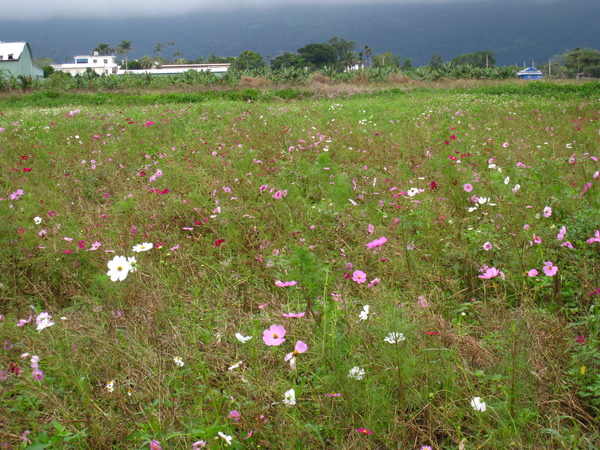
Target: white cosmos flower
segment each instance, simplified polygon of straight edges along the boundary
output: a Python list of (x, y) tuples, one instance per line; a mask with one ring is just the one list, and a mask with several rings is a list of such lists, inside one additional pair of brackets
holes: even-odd
[(470, 403), (473, 408), (475, 411), (484, 412), (486, 409), (486, 403), (479, 397), (474, 397), (471, 401)]
[(43, 219), (41, 217), (37, 216), (33, 219), (35, 224), (37, 225), (41, 224)]
[(284, 398), (283, 403), (287, 406), (292, 406), (296, 404), (296, 400), (295, 391), (293, 388), (284, 393)]
[(365, 305), (364, 307), (363, 305), (363, 310), (359, 315), (359, 319), (362, 320), (366, 320), (368, 319), (369, 309), (369, 305)]
[(228, 445), (232, 445), (232, 436), (229, 436), (220, 431), (218, 432), (218, 436), (225, 440), (226, 444)]
[(135, 245), (132, 250), (135, 252), (140, 252), (147, 251), (153, 248), (153, 244), (151, 243), (143, 243), (141, 244)]
[(136, 272), (137, 270), (137, 261), (135, 257), (128, 257), (127, 260), (127, 262), (129, 262), (131, 266), (131, 272)]
[(365, 370), (359, 367), (353, 367), (349, 372), (348, 377), (357, 380), (361, 380), (363, 379), (365, 374)]
[(112, 260), (107, 263), (109, 270), (107, 274), (113, 282), (119, 281), (123, 281), (127, 276), (129, 272), (133, 270), (131, 263), (123, 256), (115, 256)]
[(235, 334), (235, 336), (240, 342), (244, 343), (252, 339), (252, 336), (244, 336), (240, 333), (239, 332)]
[(395, 344), (403, 341), (407, 338), (401, 333), (392, 332), (388, 334), (388, 336), (383, 340), (391, 344)]
[(419, 193), (419, 189), (417, 188), (412, 188), (408, 190), (407, 195), (411, 197), (412, 197)]
[(177, 356), (173, 358), (174, 363), (179, 367), (183, 367), (185, 363), (184, 362), (181, 357)]
[(230, 371), (237, 369), (243, 362), (244, 361), (240, 361), (235, 364), (229, 367), (228, 368), (229, 372)]

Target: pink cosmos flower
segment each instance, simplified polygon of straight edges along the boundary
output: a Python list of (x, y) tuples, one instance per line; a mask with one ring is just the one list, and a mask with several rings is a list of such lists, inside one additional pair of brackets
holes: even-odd
[(379, 279), (381, 278), (376, 278), (374, 279), (366, 286), (371, 287), (372, 287), (376, 285), (377, 284), (379, 284), (381, 280)]
[(239, 411), (237, 410), (231, 410), (228, 417), (232, 419), (237, 422), (241, 419), (241, 415)]
[(101, 245), (102, 244), (98, 241), (95, 241), (88, 250), (89, 251), (94, 251), (98, 249)]
[(574, 249), (573, 245), (568, 241), (563, 243), (560, 245), (566, 247), (570, 249)]
[(358, 428), (357, 430), (359, 433), (368, 434), (373, 434), (373, 432), (367, 429), (362, 428)]
[(565, 226), (562, 226), (557, 235), (557, 239), (559, 242), (563, 240), (566, 234), (566, 230), (567, 231)]
[(373, 241), (366, 244), (367, 248), (368, 249), (372, 249), (380, 246), (386, 243), (388, 239), (383, 236)]
[(157, 440), (152, 440), (150, 443), (150, 450), (162, 450), (162, 446), (161, 446), (159, 441)]
[(285, 341), (284, 337), (286, 333), (286, 329), (282, 326), (276, 325), (271, 325), (271, 327), (263, 332), (263, 340), (266, 345), (272, 346), (276, 346), (281, 344)]
[(357, 282), (358, 283), (362, 283), (366, 282), (367, 278), (365, 273), (363, 271), (357, 270), (353, 272), (353, 276), (352, 277), (353, 281)]
[(548, 261), (546, 263), (545, 261), (545, 266), (543, 268), (544, 272), (546, 275), (547, 276), (554, 276), (558, 271), (558, 267), (553, 265), (553, 263)]
[(546, 206), (543, 210), (543, 213), (544, 217), (548, 218), (549, 217), (552, 215), (552, 208), (550, 206)]
[(276, 286), (280, 287), (284, 287), (295, 286), (297, 283), (297, 281), (289, 281), (283, 282), (279, 280), (276, 280), (275, 283)]
[(505, 148), (509, 147), (509, 143), (507, 142), (505, 142), (501, 145)]
[(500, 276), (503, 278), (504, 274), (496, 268), (492, 267), (493, 268), (487, 268), (483, 274), (484, 275), (480, 275), (477, 277), (484, 279), (491, 279)]
[(533, 233), (533, 238), (535, 243), (539, 244), (542, 243), (542, 239), (538, 236), (534, 234)]
[(307, 344), (301, 341), (297, 341), (294, 351), (287, 354), (284, 359), (286, 362), (290, 360), (290, 366), (292, 370), (296, 370), (296, 358), (295, 358), (298, 354), (306, 352), (308, 348)]
[(302, 312), (298, 313), (285, 313), (281, 316), (288, 318), (299, 318), (304, 316), (305, 314), (305, 312)]
[(492, 250), (493, 246), (490, 242), (486, 242), (485, 244), (484, 242), (483, 249), (486, 251)]
[(28, 319), (20, 319), (18, 323), (16, 325), (17, 327), (21, 327), (31, 322), (32, 318), (30, 315)]
[(334, 397), (339, 397), (342, 395), (339, 393), (329, 393), (325, 394), (325, 397), (333, 398)]
[(373, 225), (369, 224), (368, 227), (368, 233), (373, 233), (375, 231), (375, 227)]
[(590, 238), (585, 242), (588, 244), (592, 244), (592, 243), (597, 241), (600, 242), (600, 230), (595, 230), (595, 236), (591, 238)]
[(463, 188), (465, 192), (471, 192), (473, 188), (474, 187), (470, 184), (468, 183), (463, 185)]
[(32, 371), (32, 375), (33, 379), (37, 381), (41, 381), (42, 380), (44, 376), (44, 372), (41, 369), (37, 368)]
[(536, 269), (532, 269), (526, 273), (530, 277), (534, 277), (538, 275), (538, 271)]

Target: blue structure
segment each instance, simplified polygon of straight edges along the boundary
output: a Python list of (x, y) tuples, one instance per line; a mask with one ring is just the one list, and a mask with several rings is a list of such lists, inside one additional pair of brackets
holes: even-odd
[(519, 79), (534, 79), (538, 80), (542, 79), (542, 72), (532, 67), (529, 67), (518, 72), (517, 75)]

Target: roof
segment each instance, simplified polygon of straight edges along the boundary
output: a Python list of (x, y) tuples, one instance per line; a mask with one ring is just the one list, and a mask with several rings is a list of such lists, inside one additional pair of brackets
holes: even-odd
[(542, 72), (537, 69), (533, 68), (534, 67), (529, 67), (518, 72), (517, 75), (542, 75)]
[(12, 43), (0, 42), (0, 60), (5, 61), (9, 59), (8, 55), (13, 55), (12, 58), (14, 61), (19, 59), (24, 49), (27, 44), (26, 42), (18, 42)]

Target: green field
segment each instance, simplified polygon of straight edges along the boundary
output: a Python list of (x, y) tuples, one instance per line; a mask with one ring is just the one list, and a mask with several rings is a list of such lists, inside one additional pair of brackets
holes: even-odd
[(600, 437), (600, 83), (554, 84), (538, 83), (379, 89), (365, 93), (311, 94), (310, 90), (143, 93), (38, 93), (0, 98), (0, 367), (0, 442), (9, 448), (52, 449), (164, 448), (314, 449), (520, 449), (524, 448), (597, 449)]

